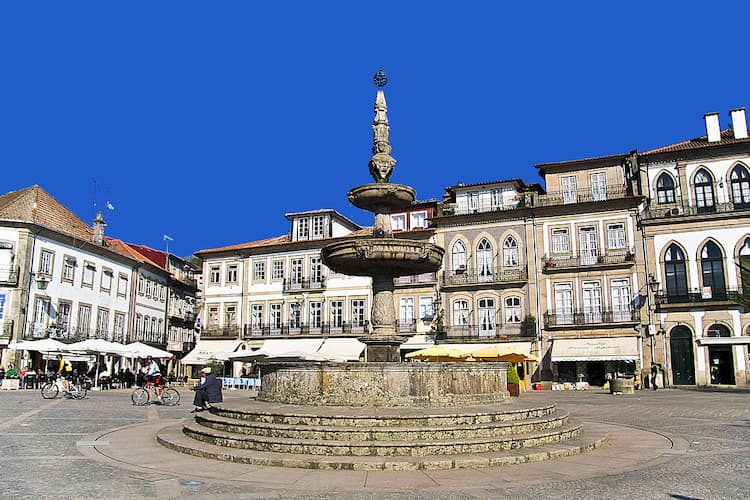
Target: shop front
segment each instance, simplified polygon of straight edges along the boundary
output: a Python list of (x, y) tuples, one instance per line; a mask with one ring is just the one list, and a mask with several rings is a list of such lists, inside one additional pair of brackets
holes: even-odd
[(552, 343), (551, 356), (553, 380), (559, 383), (586, 383), (593, 386), (603, 386), (608, 379), (619, 377), (634, 377), (638, 371), (640, 358), (637, 337), (615, 337), (611, 338), (600, 338), (554, 339)]

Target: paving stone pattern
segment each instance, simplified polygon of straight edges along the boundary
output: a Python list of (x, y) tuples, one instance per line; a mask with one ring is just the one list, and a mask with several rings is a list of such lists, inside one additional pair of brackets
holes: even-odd
[[(588, 454), (546, 462), (498, 468), (424, 471), (331, 471), (295, 470), (228, 463), (185, 456), (159, 446), (154, 438), (158, 430), (189, 416), (190, 405), (174, 407), (134, 407), (126, 390), (91, 392), (86, 400), (43, 400), (37, 391), (4, 391), (0, 393), (0, 497), (4, 499), (39, 498), (285, 498), (316, 499), (333, 498), (372, 499), (566, 498), (663, 498), (700, 499), (746, 498), (750, 489), (750, 393), (741, 391), (722, 392), (691, 390), (638, 391), (634, 396), (614, 396), (598, 391), (526, 393), (520, 400), (533, 405), (557, 403), (559, 410), (589, 425), (617, 424), (619, 442)], [(229, 402), (247, 397), (246, 391), (226, 391)], [(661, 451), (645, 446), (641, 453), (638, 448), (640, 442), (661, 446)], [(190, 394), (183, 394), (183, 402), (189, 401)]]

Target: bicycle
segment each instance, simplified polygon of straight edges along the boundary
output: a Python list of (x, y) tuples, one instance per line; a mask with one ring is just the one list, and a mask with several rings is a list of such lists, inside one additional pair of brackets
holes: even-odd
[[(139, 387), (133, 390), (131, 397), (133, 404), (137, 406), (141, 406), (149, 404), (152, 400), (157, 401), (158, 399), (155, 392), (155, 388), (153, 382), (146, 382), (143, 387)], [(178, 405), (181, 397), (179, 392), (166, 384), (161, 396), (161, 403), (168, 406)]]
[(69, 389), (66, 389), (62, 377), (56, 377), (52, 380), (50, 380), (43, 385), (41, 389), (41, 394), (44, 399), (55, 399), (60, 394), (68, 394), (73, 398), (79, 400), (84, 399), (87, 394), (87, 389), (85, 383), (77, 383), (73, 381), (69, 381)]

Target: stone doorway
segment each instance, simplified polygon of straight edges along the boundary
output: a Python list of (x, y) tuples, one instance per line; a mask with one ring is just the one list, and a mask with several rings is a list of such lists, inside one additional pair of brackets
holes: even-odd
[(671, 358), (672, 380), (674, 385), (695, 385), (694, 355), (691, 330), (684, 326), (677, 326), (672, 331), (670, 337), (670, 352)]
[(711, 384), (726, 385), (735, 385), (735, 374), (732, 353), (732, 346), (726, 345), (708, 346), (709, 360), (709, 371)]

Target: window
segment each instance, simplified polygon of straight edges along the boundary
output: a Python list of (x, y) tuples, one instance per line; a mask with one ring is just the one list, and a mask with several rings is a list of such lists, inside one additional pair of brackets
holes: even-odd
[(297, 220), (298, 240), (308, 240), (310, 235), (309, 232), (309, 218), (301, 218)]
[(325, 216), (314, 216), (312, 219), (312, 238), (320, 238), (325, 237), (325, 230), (324, 232), (325, 224)]
[(63, 257), (63, 268), (62, 275), (61, 279), (66, 282), (73, 283), (75, 275), (76, 258), (72, 257), (67, 255)]
[(96, 336), (99, 338), (105, 338), (108, 336), (109, 316), (109, 310), (100, 308), (97, 311), (97, 317)]
[(237, 283), (238, 279), (238, 264), (227, 264), (226, 283)]
[(750, 208), (750, 175), (744, 165), (739, 164), (732, 169), (730, 176), (732, 199), (734, 208)]
[(141, 276), (139, 274), (138, 278), (137, 287), (137, 291), (138, 295), (143, 295), (145, 292), (145, 279)]
[(625, 227), (624, 223), (616, 223), (614, 224), (608, 224), (607, 229), (607, 233), (608, 247), (611, 249), (622, 249), (626, 247), (626, 238)]
[(469, 324), (469, 310), (468, 301), (461, 299), (453, 302), (453, 313), (452, 320), (454, 326), (465, 326)]
[(726, 289), (723, 262), (723, 255), (721, 249), (714, 242), (708, 242), (703, 248), (701, 252), (701, 266), (703, 290), (704, 295), (709, 294), (711, 298), (720, 298), (725, 295)]
[(330, 323), (332, 328), (342, 328), (343, 324), (343, 301), (339, 300), (334, 300), (330, 302)]
[(93, 288), (94, 281), (96, 268), (94, 264), (90, 262), (85, 261), (84, 264), (83, 269), (82, 286), (86, 287)]
[(401, 297), (399, 303), (399, 323), (404, 326), (407, 326), (412, 324), (414, 320), (414, 299), (411, 297)]
[(125, 314), (120, 312), (116, 312), (114, 318), (114, 323), (113, 334), (115, 340), (121, 340), (123, 339), (125, 320)]
[(301, 326), (301, 320), (302, 304), (298, 302), (294, 302), (289, 304), (288, 316), (289, 320), (289, 327), (293, 329), (299, 329)]
[(123, 274), (119, 274), (118, 278), (118, 282), (117, 295), (123, 297), (127, 296), (128, 286), (128, 279), (127, 275)]
[(311, 283), (316, 284), (320, 284), (322, 281), (322, 262), (320, 257), (310, 257), (310, 279)]
[(72, 310), (72, 303), (62, 301), (58, 303), (56, 322), (59, 333), (67, 334), (69, 332), (71, 312)]
[(113, 271), (107, 268), (103, 268), (101, 279), (100, 287), (101, 291), (108, 293), (110, 292), (112, 287)]
[(136, 323), (135, 327), (136, 331), (136, 337), (139, 341), (140, 340), (142, 339), (143, 331), (143, 319), (142, 315), (138, 314), (136, 316)]
[(491, 203), (492, 209), (497, 209), (502, 208), (503, 204), (503, 194), (502, 190), (498, 189), (493, 189), (491, 192)]
[(351, 301), (352, 313), (352, 322), (353, 326), (360, 327), (364, 326), (365, 322), (365, 300), (361, 299), (355, 299)]
[(254, 268), (253, 281), (265, 281), (265, 261), (254, 261)]
[(322, 324), (322, 302), (309, 302), (309, 326), (312, 328), (321, 328)]
[(568, 229), (552, 229), (552, 252), (558, 254), (568, 254), (570, 250), (569, 243), (569, 238)]
[(157, 328), (157, 320), (154, 316), (150, 320), (150, 331), (151, 337), (150, 337), (152, 341), (159, 341), (160, 339), (160, 329)]
[(402, 231), (406, 229), (406, 214), (399, 214), (397, 215), (391, 215), (391, 226), (394, 231), (398, 230)]
[(50, 300), (46, 297), (36, 297), (34, 304), (34, 336), (36, 337), (44, 335), (50, 313)]
[(272, 279), (279, 280), (284, 278), (284, 261), (280, 260), (275, 260), (272, 264), (273, 268), (272, 269)]
[(38, 270), (38, 274), (51, 275), (53, 270), (54, 253), (48, 250), (43, 249), (40, 254), (40, 258)]
[(479, 210), (479, 192), (472, 192), (468, 193), (468, 201), (469, 211), (471, 212), (475, 212)]
[(251, 327), (255, 329), (260, 329), (263, 325), (263, 304), (253, 304), (251, 307)]
[(14, 263), (13, 244), (8, 242), (0, 241), (0, 282), (6, 282), (10, 280), (11, 273), (14, 271)]
[(713, 186), (713, 180), (710, 174), (704, 169), (700, 169), (695, 177), (695, 186), (694, 184), (696, 204), (698, 212), (712, 212), (715, 208), (715, 204)]
[(514, 297), (507, 297), (505, 300), (505, 323), (521, 323), (521, 301), (520, 297), (512, 296)]
[(514, 237), (509, 236), (505, 240), (503, 244), (503, 265), (506, 267), (517, 267), (519, 263), (518, 245)]
[(479, 275), (482, 278), (488, 279), (492, 277), (493, 271), (493, 262), (494, 258), (492, 246), (486, 238), (483, 238), (480, 242), (477, 248), (477, 267)]
[(573, 324), (573, 308), (572, 283), (559, 283), (554, 285), (555, 307), (555, 320), (556, 324)]
[(566, 176), (561, 178), (562, 183), (563, 199), (563, 204), (578, 203), (577, 188), (577, 181), (575, 176)]
[(78, 313), (77, 326), (76, 331), (78, 335), (84, 336), (88, 337), (91, 321), (91, 306), (86, 304), (79, 304)]
[(425, 320), (431, 320), (434, 316), (434, 312), (433, 297), (419, 297), (419, 318)]
[(453, 245), (452, 252), (452, 268), (454, 272), (459, 273), (465, 272), (466, 268), (466, 263), (467, 259), (466, 252), (466, 247), (463, 242), (458, 241)]
[(232, 328), (237, 326), (237, 304), (226, 304), (224, 311), (224, 327)]
[(597, 281), (584, 281), (582, 285), (584, 321), (587, 323), (602, 323), (602, 311), (601, 284)]
[(739, 254), (739, 265), (740, 279), (743, 291), (750, 290), (750, 238), (746, 238), (743, 245), (740, 249)]
[(145, 278), (145, 296), (149, 298), (153, 297), (152, 296), (152, 285), (153, 285), (152, 281), (147, 278)]
[(303, 280), (303, 259), (291, 259), (291, 273), (290, 280), (292, 284), (301, 284)]
[(219, 305), (209, 305), (207, 308), (207, 314), (206, 323), (209, 328), (217, 328), (219, 325)]
[(579, 231), (580, 245), (580, 259), (582, 265), (588, 265), (596, 263), (598, 260), (598, 253), (596, 229), (595, 227), (581, 227)]
[(592, 196), (594, 201), (604, 201), (607, 199), (607, 195), (606, 178), (605, 173), (593, 173), (590, 177), (591, 182)]
[(282, 323), (282, 317), (281, 304), (271, 304), (270, 309), (270, 314), (271, 328), (277, 330), (281, 329)]
[(221, 270), (220, 265), (211, 265), (210, 267), (209, 278), (209, 283), (214, 284), (219, 284), (220, 282), (220, 272)]
[(418, 228), (427, 228), (427, 212), (415, 212), (410, 215), (411, 229)]
[(665, 286), (669, 297), (687, 297), (687, 284), (686, 267), (684, 255), (681, 249), (672, 243), (665, 253)]
[(494, 337), (496, 325), (495, 320), (495, 303), (494, 299), (488, 298), (478, 300), (479, 338), (485, 338)]
[(662, 173), (657, 180), (657, 200), (658, 204), (675, 203), (675, 184), (673, 179), (668, 173)]
[(611, 289), (613, 320), (616, 321), (630, 321), (632, 318), (631, 310), (630, 287), (629, 279), (613, 279), (611, 282)]

